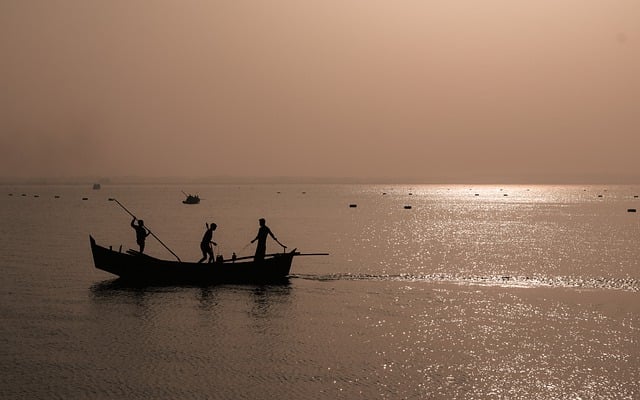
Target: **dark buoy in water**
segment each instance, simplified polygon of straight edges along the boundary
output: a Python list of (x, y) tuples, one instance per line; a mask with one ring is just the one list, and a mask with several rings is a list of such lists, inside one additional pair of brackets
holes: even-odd
[(83, 197), (82, 200), (85, 201), (89, 199), (87, 197)]
[(11, 193), (9, 193), (8, 196), (13, 196), (13, 194)]
[(59, 195), (56, 195), (53, 197), (57, 199), (61, 197)]
[(638, 198), (639, 196), (638, 195), (634, 195), (634, 198)]
[(474, 195), (477, 197), (480, 195), (477, 193)]
[(631, 208), (627, 210), (627, 212), (634, 213), (636, 212), (636, 209), (635, 208)]
[(410, 209), (413, 207), (409, 205), (405, 205), (404, 208), (405, 209)]
[(601, 194), (597, 196), (599, 197), (597, 198), (601, 198), (604, 196)]
[(357, 204), (350, 204), (349, 207), (352, 208), (356, 208), (357, 206)]
[(36, 195), (33, 196), (36, 198), (38, 198), (40, 196), (36, 194)]

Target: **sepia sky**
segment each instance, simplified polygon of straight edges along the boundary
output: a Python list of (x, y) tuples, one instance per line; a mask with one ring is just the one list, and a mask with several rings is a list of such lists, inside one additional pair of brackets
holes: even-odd
[(436, 182), (534, 182), (607, 180), (639, 183), (640, 175), (640, 0), (227, 0), (1, 0), (0, 5), (0, 178), (106, 176), (171, 177), (246, 176), (345, 177), (362, 179)]

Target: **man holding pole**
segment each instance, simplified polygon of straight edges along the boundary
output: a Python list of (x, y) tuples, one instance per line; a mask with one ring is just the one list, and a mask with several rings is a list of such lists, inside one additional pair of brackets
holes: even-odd
[(131, 222), (131, 226), (136, 232), (136, 241), (139, 246), (141, 255), (143, 253), (145, 246), (145, 241), (146, 237), (150, 235), (151, 232), (144, 226), (144, 220), (138, 220), (138, 224), (136, 226), (134, 223), (137, 219), (135, 216)]
[(109, 198), (108, 201), (112, 201), (119, 205), (126, 212), (133, 217), (131, 225), (136, 231), (137, 242), (140, 246), (140, 252), (141, 254), (144, 248), (144, 243), (147, 236), (151, 235), (163, 246), (172, 254), (175, 256), (178, 261), (181, 261), (179, 257), (170, 249), (152, 232), (145, 226), (143, 221), (139, 219), (139, 226), (134, 225), (135, 220), (137, 219), (135, 215), (130, 212), (124, 205), (114, 198)]
[(267, 237), (270, 236), (278, 243), (282, 246), (285, 247), (280, 243), (266, 224), (265, 218), (259, 218), (259, 229), (257, 234), (255, 238), (250, 242), (253, 243), (258, 241), (254, 258), (255, 261), (261, 261), (265, 258)]

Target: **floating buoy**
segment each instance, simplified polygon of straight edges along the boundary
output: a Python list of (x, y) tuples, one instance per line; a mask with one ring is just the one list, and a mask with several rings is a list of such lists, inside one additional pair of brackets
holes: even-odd
[(638, 195), (634, 195), (634, 198), (638, 198), (639, 196)]
[(9, 193), (8, 196), (13, 196), (13, 194), (11, 193)]
[(478, 192), (477, 194), (476, 192), (475, 196), (479, 196)]
[(59, 195), (56, 195), (53, 197), (57, 199), (61, 197)]
[(26, 197), (26, 194), (23, 194), (20, 196), (25, 197)]
[(409, 205), (405, 205), (404, 208), (405, 209), (410, 209), (413, 207)]
[(503, 194), (504, 197), (507, 197), (509, 195), (507, 194)]
[(83, 197), (82, 200), (85, 201), (89, 199), (87, 197)]
[(636, 209), (635, 208), (631, 208), (627, 210), (627, 212), (634, 213), (636, 212)]
[(35, 198), (38, 198), (40, 196), (38, 195), (34, 195)]
[(602, 198), (604, 196), (600, 194), (599, 196), (598, 194), (598, 198)]
[(356, 208), (357, 206), (357, 204), (350, 204), (349, 207), (352, 208)]

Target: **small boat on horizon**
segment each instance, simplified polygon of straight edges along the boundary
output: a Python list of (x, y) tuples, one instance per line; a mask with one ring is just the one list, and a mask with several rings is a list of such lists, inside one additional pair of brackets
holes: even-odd
[(186, 198), (187, 199), (183, 200), (183, 204), (199, 204), (200, 200), (199, 195), (193, 195), (184, 193), (183, 191), (183, 194), (185, 194)]

